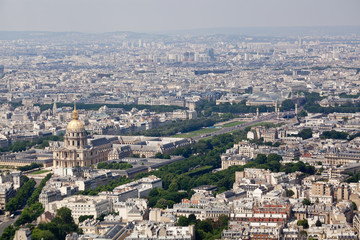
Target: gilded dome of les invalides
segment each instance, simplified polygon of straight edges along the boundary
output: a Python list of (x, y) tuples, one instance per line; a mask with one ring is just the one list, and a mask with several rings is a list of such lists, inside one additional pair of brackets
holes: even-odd
[(72, 118), (74, 119), (72, 120), (71, 120), (67, 126), (66, 131), (69, 132), (83, 132), (85, 131), (84, 124), (80, 121), (78, 119), (78, 113), (75, 105)]

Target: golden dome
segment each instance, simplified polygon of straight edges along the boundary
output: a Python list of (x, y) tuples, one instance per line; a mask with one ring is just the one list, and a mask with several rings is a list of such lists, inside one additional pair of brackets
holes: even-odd
[(75, 132), (81, 132), (85, 130), (84, 125), (81, 121), (77, 120), (72, 120), (72, 122), (71, 120), (67, 126), (66, 131)]
[(85, 130), (84, 124), (80, 121), (78, 119), (78, 113), (76, 109), (76, 104), (74, 107), (73, 116), (73, 120), (71, 120), (67, 126), (66, 131), (69, 132), (84, 132)]

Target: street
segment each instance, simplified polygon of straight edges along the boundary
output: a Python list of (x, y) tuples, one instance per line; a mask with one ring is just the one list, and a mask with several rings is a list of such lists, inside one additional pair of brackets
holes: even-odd
[(14, 218), (6, 217), (4, 215), (0, 218), (2, 222), (1, 221), (0, 228), (0, 237), (3, 233), (4, 229), (15, 222), (21, 214), (22, 209), (20, 210), (19, 210), (15, 212), (15, 216)]

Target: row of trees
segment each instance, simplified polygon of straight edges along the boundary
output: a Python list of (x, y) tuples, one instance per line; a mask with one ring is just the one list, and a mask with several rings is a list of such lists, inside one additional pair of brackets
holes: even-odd
[(339, 96), (341, 98), (359, 98), (360, 96), (360, 94), (353, 95), (349, 95), (345, 93), (340, 93)]
[(157, 152), (154, 156), (155, 158), (164, 159), (169, 159), (172, 157), (168, 154), (163, 154), (159, 152)]
[(37, 187), (34, 191), (31, 196), (27, 201), (27, 205), (31, 206), (33, 204), (37, 202), (38, 202), (39, 198), (40, 193), (41, 195), (42, 190), (45, 186), (47, 181), (51, 178), (52, 174), (50, 173), (48, 174), (47, 174), (45, 178), (43, 178), (39, 185)]
[[(35, 191), (34, 190), (29, 198), (28, 197), (28, 196), (23, 198), (22, 203), (23, 205), (26, 201), (27, 203), (28, 206), (24, 208), (20, 216), (14, 224), (14, 226), (11, 225), (4, 229), (4, 231), (1, 237), (0, 236), (0, 240), (7, 239), (12, 239), (15, 234), (15, 231), (19, 229), (21, 225), (23, 225), (27, 223), (30, 223), (37, 219), (43, 212), (44, 210), (41, 203), (38, 202), (39, 198), (39, 194), (40, 194), (42, 189), (45, 185), (47, 181), (51, 178), (51, 174), (48, 174), (41, 182)], [(32, 179), (29, 180), (27, 177), (26, 182), (23, 186), (25, 186), (25, 184), (29, 184), (31, 182), (31, 186), (33, 185), (32, 190), (35, 185), (35, 181)], [(27, 202), (26, 200), (28, 198)]]
[(174, 121), (164, 126), (161, 126), (157, 128), (151, 129), (144, 131), (133, 133), (133, 135), (141, 135), (158, 137), (163, 136), (170, 136), (180, 132), (180, 133), (184, 133), (193, 131), (198, 130), (204, 127), (214, 126), (213, 125), (218, 122), (225, 121), (226, 121), (233, 117), (231, 116), (233, 115), (225, 115), (227, 116), (217, 117), (204, 117), (196, 119)]
[(99, 164), (98, 162), (97, 169), (116, 169), (123, 170), (128, 169), (134, 167), (131, 164), (123, 162), (118, 163), (116, 162), (110, 162), (112, 163), (104, 162), (100, 162)]
[(340, 132), (333, 130), (329, 131), (324, 131), (321, 135), (320, 137), (323, 139), (348, 139), (349, 134), (345, 132)]
[(358, 137), (360, 137), (360, 132), (357, 132), (357, 133), (350, 135), (348, 139), (350, 140), (348, 141), (350, 141)]
[(43, 167), (43, 164), (39, 164), (32, 162), (34, 163), (29, 164), (31, 165), (21, 166), (17, 167), (17, 170), (22, 171), (28, 171), (34, 169)]
[(257, 108), (259, 108), (259, 112), (272, 112), (274, 111), (274, 107), (268, 107), (264, 105), (258, 106), (247, 106), (246, 104), (246, 100), (244, 100), (238, 103), (229, 104), (231, 103), (223, 103), (218, 105), (217, 106), (215, 101), (203, 101), (197, 105), (196, 110), (197, 112), (201, 113), (205, 116), (210, 116), (214, 113), (230, 113), (234, 114), (245, 113), (256, 113)]
[(324, 131), (320, 137), (324, 139), (342, 139), (350, 141), (358, 137), (360, 137), (360, 132), (359, 132), (352, 134), (351, 135), (345, 132), (340, 132), (338, 131), (332, 130), (330, 131)]
[[(26, 201), (27, 198), (24, 199), (27, 203), (28, 206), (24, 208), (20, 216), (16, 221), (13, 226), (11, 225), (4, 229), (3, 235), (0, 238), (0, 240), (5, 239), (12, 239), (15, 234), (15, 231), (19, 229), (21, 225), (23, 225), (35, 221), (44, 211), (42, 204), (38, 202), (39, 200), (39, 196), (43, 188), (46, 184), (47, 181), (51, 178), (51, 174), (48, 174), (40, 183), (38, 187), (32, 193), (28, 200)], [(27, 182), (34, 181), (33, 179), (27, 181)]]
[(33, 179), (24, 178), (24, 182), (25, 182), (17, 191), (16, 195), (7, 202), (5, 206), (6, 211), (13, 212), (14, 212), (19, 209), (24, 205), (26, 201), (31, 195), (36, 184), (35, 180)]
[[(302, 93), (305, 97), (306, 103), (304, 104), (304, 108), (307, 112), (314, 113), (323, 113), (327, 114), (336, 112), (343, 113), (352, 113), (359, 112), (360, 110), (360, 103), (351, 103), (350, 101), (340, 106), (339, 105), (327, 107), (321, 107), (318, 102), (325, 98), (324, 97), (320, 97), (319, 93), (313, 92), (302, 92)], [(344, 98), (358, 98), (360, 95), (348, 95), (344, 93), (340, 94), (339, 93), (339, 97)]]
[(322, 107), (318, 104), (314, 103), (315, 104), (305, 104), (304, 109), (305, 107), (305, 110), (311, 113), (323, 113), (327, 114), (336, 112), (339, 113), (355, 113), (360, 111), (360, 103), (353, 103), (349, 102), (340, 106), (336, 106), (332, 107), (333, 106), (327, 107)]
[[(327, 114), (336, 112), (341, 113), (352, 113), (359, 112), (360, 110), (360, 103), (353, 103), (349, 102), (344, 104), (340, 106), (336, 106), (332, 107), (333, 106), (325, 107), (321, 107), (318, 102), (322, 100), (324, 98), (319, 95), (319, 93), (311, 92), (313, 93), (306, 92), (302, 92), (305, 96), (306, 102), (304, 106), (304, 108), (307, 112), (314, 113), (323, 113)], [(342, 95), (338, 95), (341, 97), (345, 97), (349, 98), (356, 97), (355, 95), (353, 96), (344, 94)]]
[(49, 146), (49, 141), (63, 141), (63, 136), (48, 136), (46, 137), (42, 137), (35, 139), (37, 140), (30, 141), (26, 140), (22, 141), (17, 141), (13, 143), (9, 146), (5, 148), (0, 148), (0, 152), (17, 152), (24, 151), (34, 146), (38, 146), (40, 148), (44, 148)]
[(37, 202), (32, 204), (31, 205), (24, 208), (20, 216), (13, 225), (17, 228), (28, 223), (30, 223), (36, 220), (44, 211), (44, 209), (41, 203)]

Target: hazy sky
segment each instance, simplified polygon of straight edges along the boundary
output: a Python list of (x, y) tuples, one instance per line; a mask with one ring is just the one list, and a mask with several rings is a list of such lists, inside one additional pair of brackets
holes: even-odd
[(0, 30), (33, 31), (69, 31), (92, 32), (127, 31), (146, 32), (206, 28), (243, 27), (292, 26), (327, 26), (360, 25), (360, 0), (0, 0)]

